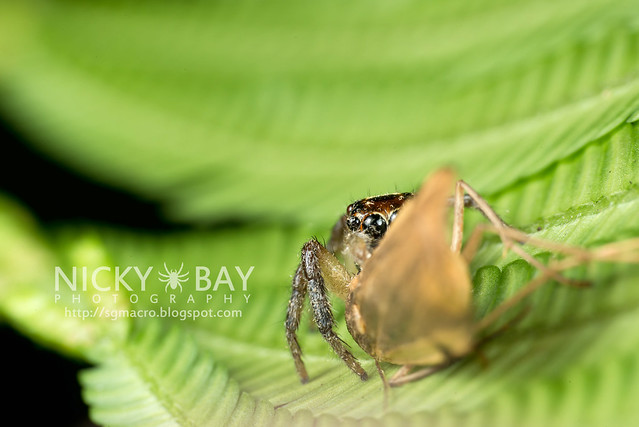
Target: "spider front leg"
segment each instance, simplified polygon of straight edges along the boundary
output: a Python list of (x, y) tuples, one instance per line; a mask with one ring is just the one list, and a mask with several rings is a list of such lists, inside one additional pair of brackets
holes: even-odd
[(304, 273), (303, 262), (301, 262), (293, 278), (292, 287), (292, 293), (289, 301), (285, 324), (286, 332), (286, 336), (289, 348), (295, 363), (295, 366), (302, 383), (308, 382), (309, 377), (301, 357), (302, 352), (298, 342), (296, 332), (299, 326), (303, 307), (307, 291), (307, 280)]
[(323, 337), (349, 368), (363, 380), (368, 378), (367, 373), (346, 347), (344, 343), (333, 330), (334, 319), (326, 289), (327, 287), (339, 296), (344, 299), (348, 293), (348, 286), (351, 276), (330, 251), (313, 238), (302, 247), (301, 260), (292, 282), (292, 294), (288, 304), (287, 315), (285, 324), (287, 341), (302, 383), (308, 382), (308, 375), (301, 357), (301, 349), (297, 340), (296, 332), (299, 326), (303, 306), (306, 295), (308, 294), (314, 321)]

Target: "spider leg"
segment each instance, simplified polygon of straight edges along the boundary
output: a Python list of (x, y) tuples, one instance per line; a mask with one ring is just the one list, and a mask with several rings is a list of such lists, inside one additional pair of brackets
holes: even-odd
[(355, 358), (346, 347), (344, 343), (333, 330), (334, 320), (329, 298), (328, 298), (320, 264), (320, 257), (328, 255), (333, 256), (316, 240), (311, 240), (304, 246), (303, 253), (303, 263), (306, 276), (308, 280), (308, 292), (314, 319), (322, 336), (350, 369), (359, 376), (362, 380), (366, 380), (368, 376), (366, 372)]
[(384, 411), (388, 410), (389, 400), (389, 395), (390, 385), (382, 368), (379, 360), (374, 359), (377, 370), (383, 385), (383, 397)]
[(459, 358), (451, 358), (439, 364), (420, 369), (414, 372), (410, 372), (414, 366), (408, 365), (404, 365), (389, 379), (389, 387), (397, 387), (413, 381), (421, 379), (434, 374), (449, 367), (461, 359)]
[[(566, 260), (559, 266), (563, 269), (567, 269), (591, 261), (607, 261), (612, 262), (635, 263), (639, 262), (639, 238), (634, 238), (618, 242), (614, 242), (590, 249), (533, 237), (515, 228), (509, 227), (503, 231), (508, 236), (523, 245), (524, 244), (562, 254), (566, 256)], [(467, 260), (472, 259), (482, 237), (487, 233), (497, 233), (496, 229), (490, 225), (481, 224), (474, 229), (462, 253)]]
[(449, 367), (464, 358), (466, 356), (454, 356), (445, 346), (439, 346), (440, 351), (446, 356), (443, 362), (433, 365), (421, 368), (416, 371), (411, 372), (415, 366), (409, 365), (403, 365), (392, 377), (389, 382), (390, 387), (397, 387), (407, 383), (421, 379), (436, 373)]
[[(415, 366), (411, 365), (403, 365), (391, 378), (388, 382), (389, 387), (397, 387), (413, 381), (425, 378), (449, 367), (462, 360), (466, 356), (457, 357), (453, 356), (445, 347), (440, 347), (441, 351), (446, 355), (446, 359), (442, 362), (438, 364), (424, 367), (413, 372), (411, 372)], [(481, 357), (480, 348), (503, 333), (517, 323), (521, 321), (528, 312), (528, 309), (524, 309), (515, 317), (502, 326), (497, 330), (482, 338), (476, 342), (474, 352)]]
[(180, 268), (177, 272), (178, 276), (180, 274), (183, 268), (183, 263), (182, 261)]
[(182, 279), (183, 278), (187, 276), (188, 276), (189, 272), (185, 272), (187, 273), (184, 273), (180, 275), (178, 275), (178, 278)]
[(164, 274), (160, 272), (158, 273), (161, 277), (162, 276), (166, 278), (169, 278), (170, 276), (166, 274)]
[(497, 320), (509, 310), (535, 291), (548, 282), (550, 278), (553, 278), (549, 272), (558, 272), (581, 265), (586, 262), (593, 261), (598, 261), (628, 263), (639, 263), (639, 239), (632, 239), (615, 243), (595, 248), (589, 251), (589, 255), (586, 259), (581, 255), (568, 256), (564, 259), (552, 261), (547, 268), (548, 272), (543, 270), (541, 274), (530, 281), (509, 298), (504, 301), (475, 325), (475, 330), (479, 332), (485, 329)]
[(367, 374), (342, 341), (333, 330), (334, 319), (326, 289), (326, 284), (342, 298), (348, 293), (348, 287), (343, 284), (349, 282), (350, 277), (341, 266), (335, 257), (316, 240), (312, 239), (305, 244), (302, 249), (301, 261), (292, 282), (292, 292), (287, 311), (287, 316), (285, 324), (288, 344), (298, 373), (303, 383), (308, 382), (308, 375), (301, 358), (301, 350), (297, 339), (296, 332), (299, 326), (303, 304), (308, 293), (314, 321), (323, 337), (349, 368), (363, 380), (367, 379)]
[(160, 278), (157, 280), (164, 282), (169, 282), (170, 280), (170, 279), (167, 275), (167, 277), (163, 279), (164, 278)]
[[(587, 286), (588, 282), (566, 279), (560, 272), (592, 261), (628, 263), (639, 263), (639, 238), (636, 238), (608, 244), (599, 247), (588, 249), (568, 245), (532, 237), (521, 231), (508, 226), (500, 232), (512, 239), (512, 241), (563, 254), (565, 258), (550, 262), (547, 266), (541, 263), (518, 246), (514, 246), (521, 251), (515, 253), (527, 255), (522, 257), (540, 270), (542, 274), (529, 282), (510, 298), (497, 307), (479, 322), (476, 327), (477, 332), (483, 330), (499, 318), (507, 311), (550, 280), (554, 279), (563, 284), (581, 287)], [(480, 225), (473, 232), (467, 243), (463, 253), (464, 258), (470, 260), (478, 248), (481, 237), (486, 233), (500, 233), (495, 227), (488, 225)]]
[[(632, 263), (639, 263), (639, 238), (631, 239), (601, 246), (597, 248), (587, 249), (537, 238), (531, 236), (506, 224), (477, 192), (465, 182), (461, 180), (457, 182), (454, 200), (454, 214), (453, 237), (450, 249), (460, 254), (463, 225), (463, 210), (470, 205), (478, 210), (490, 221), (490, 225), (480, 225), (472, 233), (463, 251), (462, 255), (467, 261), (471, 260), (477, 250), (482, 236), (487, 232), (498, 234), (504, 245), (504, 251), (511, 250), (536, 268), (540, 270), (541, 274), (529, 282), (510, 298), (503, 302), (479, 322), (475, 328), (477, 332), (482, 331), (530, 294), (552, 279), (566, 285), (584, 287), (588, 283), (568, 279), (561, 274), (562, 271), (593, 261), (598, 261)], [(528, 245), (565, 255), (564, 259), (552, 261), (547, 265), (543, 264), (523, 249), (521, 245)]]
[(299, 326), (304, 302), (307, 292), (307, 281), (304, 275), (303, 266), (301, 262), (293, 278), (292, 285), (292, 292), (288, 306), (285, 324), (287, 341), (291, 353), (294, 360), (295, 366), (302, 383), (307, 383), (309, 380), (308, 374), (301, 358), (302, 353), (297, 338), (296, 332)]
[[(583, 286), (582, 282), (575, 282), (566, 278), (556, 270), (549, 267), (539, 261), (523, 249), (519, 244), (527, 243), (531, 244), (535, 241), (526, 234), (506, 224), (480, 195), (469, 185), (460, 179), (456, 185), (454, 200), (454, 220), (451, 250), (456, 253), (461, 253), (463, 226), (463, 213), (465, 207), (471, 206), (477, 209), (489, 220), (492, 227), (480, 226), (479, 233), (488, 230), (498, 234), (504, 246), (504, 255), (509, 249), (549, 277), (563, 284), (574, 286)], [(464, 249), (463, 256), (468, 262), (477, 249), (479, 236), (474, 232), (470, 238), (468, 250)], [(574, 247), (573, 251), (584, 251)], [(555, 247), (562, 246), (555, 243)]]
[(167, 284), (165, 287), (165, 293), (168, 292), (168, 288), (170, 284), (168, 281)]
[(463, 215), (465, 207), (472, 207), (480, 211), (490, 222), (494, 226), (501, 238), (506, 250), (514, 243), (505, 234), (504, 230), (510, 228), (496, 213), (490, 206), (475, 190), (462, 180), (456, 182), (454, 201), (454, 220), (451, 250), (456, 253), (460, 253), (462, 244), (463, 226)]

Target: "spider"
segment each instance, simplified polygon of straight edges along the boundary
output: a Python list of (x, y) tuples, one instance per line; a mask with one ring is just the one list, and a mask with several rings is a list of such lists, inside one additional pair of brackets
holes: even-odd
[(165, 270), (168, 274), (157, 273), (164, 278), (160, 278), (159, 280), (167, 283), (165, 287), (165, 291), (167, 293), (169, 285), (173, 291), (179, 287), (181, 293), (182, 289), (181, 283), (186, 281), (189, 279), (186, 277), (189, 273), (180, 274), (183, 268), (183, 263), (178, 271), (174, 270), (169, 270), (165, 262), (164, 264)]
[[(348, 367), (364, 381), (369, 376), (333, 329), (335, 323), (327, 293), (327, 288), (345, 301), (345, 317), (347, 328), (357, 344), (374, 359), (379, 374), (386, 386), (398, 386), (427, 376), (449, 366), (478, 348), (489, 336), (480, 338), (487, 328), (521, 300), (551, 278), (568, 285), (585, 286), (584, 282), (572, 281), (561, 275), (562, 271), (593, 260), (625, 262), (639, 262), (639, 255), (630, 252), (639, 249), (639, 239), (633, 239), (589, 250), (534, 238), (507, 225), (475, 190), (462, 180), (456, 181), (451, 170), (442, 168), (425, 181), (418, 193), (398, 193), (366, 198), (351, 204), (334, 227), (326, 247), (313, 238), (303, 245), (300, 263), (293, 277), (291, 297), (288, 304), (285, 325), (287, 342), (302, 384), (309, 381), (296, 334), (305, 300), (308, 295), (313, 319), (323, 337)], [(503, 244), (504, 252), (511, 250), (540, 270), (540, 274), (511, 297), (478, 322), (474, 320), (471, 296), (471, 280), (468, 265), (486, 232), (497, 233)], [(477, 227), (462, 250), (463, 211), (468, 207), (476, 208), (490, 222)], [(522, 249), (524, 243), (560, 253), (565, 256), (546, 265)], [(379, 362), (402, 365), (388, 382)], [(453, 224), (450, 244), (446, 232), (446, 210), (453, 206)], [(343, 265), (336, 256), (344, 258)]]

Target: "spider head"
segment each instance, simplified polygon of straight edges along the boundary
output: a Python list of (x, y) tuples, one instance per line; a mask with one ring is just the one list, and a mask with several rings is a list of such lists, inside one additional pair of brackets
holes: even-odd
[(370, 247), (376, 247), (385, 234), (388, 228), (394, 220), (399, 210), (405, 201), (412, 197), (412, 193), (394, 193), (385, 195), (366, 198), (353, 203), (347, 207), (346, 216), (346, 224), (349, 230), (363, 237), (368, 243)]

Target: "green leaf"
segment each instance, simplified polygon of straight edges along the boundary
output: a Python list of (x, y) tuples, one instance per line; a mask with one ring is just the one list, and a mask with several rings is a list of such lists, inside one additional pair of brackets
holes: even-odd
[(634, 115), (639, 107), (636, 39), (638, 32), (635, 1), (597, 1), (575, 7), (574, 2), (563, 0), (543, 4), (489, 2), (483, 7), (469, 8), (466, 2), (404, 3), (325, 3), (301, 6), (289, 1), (261, 4), (248, 1), (224, 5), (203, 2), (187, 7), (166, 3), (95, 2), (82, 4), (70, 1), (30, 2), (21, 7), (24, 25), (10, 35), (26, 46), (11, 57), (0, 76), (3, 111), (45, 152), (90, 176), (163, 203), (171, 217), (192, 222), (234, 217), (310, 220), (328, 227), (337, 210), (359, 195), (415, 188), (428, 171), (443, 164), (454, 164), (461, 175), (485, 194), (498, 192), (524, 178), (542, 171), (616, 129)]
[(206, 353), (201, 351), (189, 336), (177, 328), (163, 332), (159, 322), (152, 320), (146, 322), (143, 329), (134, 332), (129, 343), (122, 352), (100, 367), (84, 372), (80, 379), (85, 388), (84, 397), (92, 406), (92, 417), (108, 425), (218, 425), (222, 422), (229, 425), (253, 425), (273, 420), (274, 410), (272, 405), (264, 401), (257, 401), (241, 390), (225, 369), (221, 367)]
[[(0, 200), (0, 281), (0, 310), (3, 320), (7, 320), (27, 334), (47, 345), (66, 354), (91, 360), (98, 360), (126, 335), (127, 326), (126, 321), (113, 322), (109, 325), (88, 317), (88, 313), (112, 305), (105, 301), (95, 305), (91, 299), (91, 292), (85, 292), (83, 300), (76, 304), (70, 304), (71, 298), (70, 292), (65, 292), (64, 278), (55, 279), (57, 268), (65, 263), (52, 248), (50, 244), (26, 212), (2, 196)], [(72, 244), (67, 245), (65, 254), (71, 265), (83, 265), (89, 268), (112, 263), (93, 232), (80, 237), (76, 236)], [(85, 313), (84, 317), (72, 316), (70, 309)], [(61, 293), (55, 289), (56, 280), (61, 288)]]

